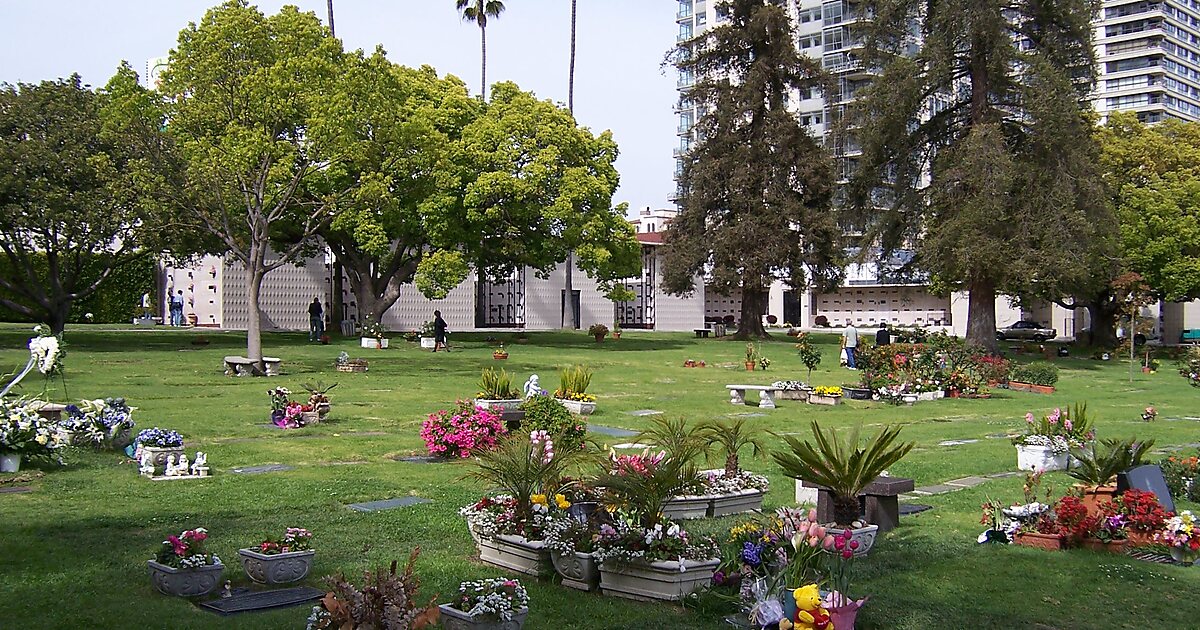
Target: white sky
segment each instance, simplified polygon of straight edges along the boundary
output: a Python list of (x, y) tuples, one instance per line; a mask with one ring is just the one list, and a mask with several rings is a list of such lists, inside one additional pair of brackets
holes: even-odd
[[(578, 0), (575, 114), (580, 123), (597, 131), (611, 129), (620, 147), (621, 186), (613, 202), (628, 201), (633, 212), (645, 206), (668, 207), (667, 197), (674, 188), (672, 149), (677, 143), (672, 105), (676, 99), (674, 72), (659, 68), (664, 54), (675, 41), (677, 3), (669, 0)], [(200, 18), (218, 0), (0, 0), (0, 83), (35, 82), (79, 73), (87, 83), (102, 87), (123, 58), (142, 74), (148, 58), (164, 55), (174, 46), (179, 30)], [(460, 20), (452, 0), (335, 0), (335, 28), (347, 48), (371, 50), (381, 43), (393, 61), (410, 66), (428, 65), (463, 78), (473, 93), (478, 93), (480, 56), (478, 27)], [(488, 81), (511, 80), (543, 99), (566, 103), (569, 44), (569, 0), (508, 0), (506, 13), (488, 24)], [(295, 4), (325, 19), (326, 0), (291, 0)], [(265, 0), (253, 3), (269, 14), (275, 12), (285, 1)]]

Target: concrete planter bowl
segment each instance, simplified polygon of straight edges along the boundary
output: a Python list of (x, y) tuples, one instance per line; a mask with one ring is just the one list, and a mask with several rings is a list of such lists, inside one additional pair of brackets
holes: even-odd
[(711, 499), (711, 507), (708, 514), (709, 517), (719, 517), (746, 512), (761, 511), (764, 494), (761, 490), (750, 489), (726, 495), (714, 495)]
[(142, 446), (142, 453), (151, 453), (153, 463), (156, 468), (165, 468), (167, 461), (170, 456), (174, 456), (177, 460), (184, 455), (184, 446), (172, 447), (164, 447)]
[(578, 415), (591, 415), (596, 410), (596, 402), (587, 402), (571, 400), (556, 398), (556, 400), (562, 404), (570, 411)]
[(153, 560), (148, 560), (147, 564), (149, 573), (153, 584), (158, 591), (166, 595), (184, 597), (197, 597), (209, 594), (216, 589), (220, 583), (224, 565), (216, 564), (198, 568), (180, 569), (161, 564)]
[(827, 533), (836, 536), (846, 531), (850, 532), (851, 541), (857, 541), (859, 544), (858, 549), (854, 550), (854, 556), (859, 557), (866, 556), (872, 547), (876, 539), (879, 527), (880, 526), (872, 524), (856, 529), (832, 527), (827, 528)]
[(1049, 447), (1045, 446), (1020, 444), (1016, 446), (1018, 458), (1018, 470), (1035, 471), (1042, 470), (1046, 471), (1067, 470), (1069, 456), (1068, 452), (1056, 453)]
[(600, 566), (600, 588), (603, 594), (643, 601), (654, 600), (679, 601), (697, 589), (708, 586), (720, 560), (715, 558), (707, 561), (685, 562), (682, 566), (676, 561), (662, 561), (645, 564), (605, 563)]
[(486, 616), (472, 616), (454, 607), (450, 604), (439, 604), (441, 626), (447, 630), (521, 630), (528, 615), (528, 608), (523, 608), (515, 612), (511, 620), (504, 621), (490, 615)]
[(576, 552), (572, 555), (552, 553), (551, 559), (555, 570), (562, 579), (563, 586), (584, 591), (595, 591), (599, 586), (600, 575), (598, 565), (589, 553)]
[(488, 399), (478, 398), (474, 400), (475, 406), (484, 409), (497, 411), (497, 407), (501, 408), (506, 411), (509, 410), (516, 410), (523, 401), (522, 399)]
[(285, 584), (299, 581), (303, 579), (310, 573), (316, 550), (312, 550), (275, 554), (262, 554), (251, 548), (243, 548), (238, 551), (243, 568), (248, 577), (255, 582), (261, 584)]
[(700, 519), (708, 516), (712, 506), (712, 496), (706, 495), (683, 495), (670, 498), (663, 504), (662, 511), (664, 517), (671, 520), (686, 519)]
[(521, 536), (499, 535), (493, 538), (484, 538), (480, 540), (480, 559), (483, 563), (527, 575), (541, 577), (552, 575), (554, 570), (551, 559), (551, 554), (542, 541), (530, 541)]

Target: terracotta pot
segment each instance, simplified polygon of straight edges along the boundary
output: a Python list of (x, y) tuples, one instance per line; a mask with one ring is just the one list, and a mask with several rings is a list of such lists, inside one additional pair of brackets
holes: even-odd
[(621, 337), (621, 332), (619, 331), (613, 331), (612, 334), (614, 340), (619, 340)]
[(1077, 484), (1076, 487), (1083, 487), (1083, 495), (1081, 498), (1081, 504), (1086, 507), (1091, 514), (1099, 514), (1101, 505), (1106, 502), (1114, 499), (1117, 494), (1117, 486), (1114, 484), (1104, 486), (1084, 487)]
[(1102, 551), (1112, 553), (1124, 553), (1128, 540), (1116, 540), (1111, 542), (1107, 542), (1092, 538), (1085, 538), (1080, 541), (1082, 547), (1094, 551)]
[(494, 360), (505, 360), (508, 358), (508, 354), (503, 354), (493, 353), (493, 356)]
[(1061, 535), (1053, 534), (1043, 534), (1036, 532), (1018, 532), (1014, 538), (1014, 543), (1018, 545), (1047, 550), (1060, 550), (1063, 548)]
[(596, 334), (595, 337), (596, 342), (599, 343), (603, 342), (605, 335), (603, 334)]
[(1157, 544), (1154, 538), (1156, 532), (1143, 532), (1130, 529), (1127, 534), (1127, 538), (1128, 546), (1133, 547), (1143, 547)]
[(745, 362), (745, 367), (747, 371), (753, 371), (755, 366), (755, 362)]

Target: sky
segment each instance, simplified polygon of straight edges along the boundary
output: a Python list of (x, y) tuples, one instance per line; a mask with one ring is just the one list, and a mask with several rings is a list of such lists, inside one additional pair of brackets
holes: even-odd
[[(613, 203), (628, 202), (632, 212), (645, 207), (668, 207), (667, 196), (674, 190), (672, 148), (677, 146), (676, 121), (671, 107), (677, 98), (674, 73), (661, 67), (662, 57), (675, 40), (677, 3), (667, 0), (577, 0), (575, 115), (579, 123), (597, 132), (610, 128), (621, 150), (617, 165), (622, 180)], [(147, 59), (167, 54), (188, 22), (198, 22), (215, 0), (0, 0), (0, 83), (36, 82), (79, 73), (91, 86), (103, 86), (123, 59), (143, 74)], [(453, 74), (465, 80), (472, 93), (478, 93), (480, 78), (480, 39), (478, 26), (461, 21), (453, 0), (335, 0), (335, 30), (348, 49), (372, 50), (381, 43), (392, 61), (409, 66), (432, 65), (442, 74)], [(488, 21), (488, 82), (509, 80), (545, 99), (563, 103), (567, 101), (570, 0), (508, 0), (501, 18)], [(326, 0), (261, 1), (252, 3), (269, 15), (287, 3), (326, 18)]]

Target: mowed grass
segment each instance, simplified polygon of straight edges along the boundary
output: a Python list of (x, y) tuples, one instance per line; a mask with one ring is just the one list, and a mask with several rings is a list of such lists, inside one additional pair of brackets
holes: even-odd
[[(224, 377), (221, 357), (245, 352), (243, 334), (205, 333), (212, 345), (193, 347), (194, 331), (107, 331), (80, 325), (67, 331), (66, 385), (55, 379), (46, 393), (55, 401), (122, 395), (137, 407), (137, 426), (173, 428), (185, 434), (189, 454), (205, 450), (216, 476), (204, 481), (151, 482), (138, 477), (135, 462), (114, 453), (69, 452), (67, 467), (35, 466), (31, 494), (0, 494), (0, 628), (302, 628), (309, 609), (302, 607), (222, 618), (152, 590), (144, 565), (166, 535), (205, 526), (234, 586), (247, 585), (235, 552), (291, 525), (312, 529), (318, 553), (310, 585), (321, 586), (320, 576), (342, 572), (354, 577), (421, 548), (418, 570), (426, 597), (449, 602), (462, 580), (503, 574), (480, 564), (458, 510), (486, 489), (464, 477), (471, 463), (412, 464), (392, 458), (424, 450), (417, 432), (426, 414), (475, 395), (480, 368), (499, 365), (509, 369), (518, 385), (534, 372), (553, 390), (558, 366), (581, 362), (596, 371), (591, 390), (601, 398), (594, 424), (638, 430), (648, 421), (625, 412), (647, 408), (696, 421), (759, 410), (730, 406), (724, 385), (806, 378), (787, 336), (760, 346), (773, 362), (770, 371), (747, 373), (741, 365), (744, 344), (684, 335), (627, 331), (621, 340), (597, 344), (585, 334), (533, 333), (525, 344), (498, 333), (512, 354), (508, 362), (494, 362), (483, 335), (453, 334), (454, 352), (432, 354), (394, 337), (392, 350), (359, 350), (356, 338), (324, 346), (308, 344), (300, 334), (267, 334), (266, 353), (284, 358), (284, 376), (268, 379)], [(858, 627), (891, 629), (1195, 627), (1200, 571), (1084, 551), (1049, 553), (1015, 547), (978, 547), (979, 505), (989, 497), (1011, 502), (1021, 497), (1021, 478), (992, 479), (976, 488), (921, 499), (935, 509), (905, 518), (857, 567), (855, 594), (872, 596)], [(1024, 414), (1086, 401), (1102, 438), (1153, 437), (1159, 449), (1193, 452), (1200, 439), (1199, 394), (1170, 368), (1129, 381), (1125, 364), (1065, 358), (1058, 393), (1048, 396), (999, 390), (991, 400), (941, 400), (904, 408), (857, 401), (831, 408), (788, 402), (751, 420), (764, 432), (808, 434), (811, 419), (831, 427), (905, 425), (901, 438), (917, 442), (916, 449), (890, 472), (928, 485), (963, 477), (1015, 470), (1015, 452), (1003, 435), (1021, 430)], [(638, 603), (565, 589), (550, 582), (527, 579), (533, 606), (527, 628), (722, 628), (721, 619), (664, 603)], [(268, 426), (268, 387), (285, 386), (303, 397), (302, 383), (319, 379), (338, 382), (328, 423), (287, 433)], [(744, 455), (742, 465), (772, 478), (767, 507), (793, 504), (794, 486), (769, 459)], [(857, 374), (836, 366), (837, 337), (819, 336), (826, 362), (813, 375), (814, 384), (854, 383)], [(28, 327), (0, 326), (0, 366), (24, 365)], [(352, 512), (346, 504), (411, 495), (429, 498), (433, 503), (373, 513)], [(332, 362), (341, 350), (371, 360), (368, 374), (336, 374)], [(295, 470), (255, 475), (233, 474), (230, 469), (272, 463), (292, 465)], [(718, 532), (736, 519), (690, 524), (697, 531)], [(1139, 412), (1149, 404), (1159, 408), (1159, 421), (1142, 423)], [(1047, 476), (1061, 490), (1072, 480), (1060, 473)], [(937, 443), (950, 439), (979, 441), (949, 448)], [(682, 368), (688, 358), (707, 362), (707, 368)], [(43, 384), (35, 379), (24, 392), (37, 395)]]

